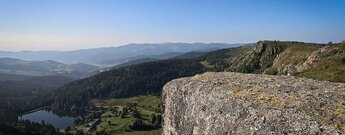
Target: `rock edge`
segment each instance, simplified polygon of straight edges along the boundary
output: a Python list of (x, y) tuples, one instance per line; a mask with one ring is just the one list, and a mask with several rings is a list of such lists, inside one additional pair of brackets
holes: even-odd
[(191, 134), (200, 135), (204, 134), (211, 135), (236, 134), (241, 134), (245, 135), (252, 134), (262, 135), (273, 134), (345, 134), (345, 84), (341, 83), (333, 83), (289, 76), (276, 76), (256, 74), (246, 74), (227, 72), (222, 72), (216, 73), (208, 72), (192, 77), (188, 77), (174, 80), (166, 84), (163, 89), (162, 100), (163, 122), (163, 135), (187, 135)]

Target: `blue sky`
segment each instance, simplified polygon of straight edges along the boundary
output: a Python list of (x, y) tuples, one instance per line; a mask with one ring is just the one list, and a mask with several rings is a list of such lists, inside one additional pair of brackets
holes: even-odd
[(288, 40), (312, 42), (327, 42), (332, 41), (336, 42), (345, 40), (345, 0), (339, 0), (0, 0), (0, 50), (66, 50), (107, 46), (115, 46), (130, 43), (188, 42), (213, 42), (236, 43), (247, 43), (265, 39), (272, 40)]

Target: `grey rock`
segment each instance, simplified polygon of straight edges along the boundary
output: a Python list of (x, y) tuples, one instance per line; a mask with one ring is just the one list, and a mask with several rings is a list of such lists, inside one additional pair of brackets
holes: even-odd
[(326, 134), (345, 134), (345, 84), (341, 83), (334, 83), (318, 81), (290, 76), (276, 76), (253, 74), (246, 74), (227, 72), (215, 73), (209, 72), (203, 74), (174, 80), (164, 85), (162, 97), (163, 123), (163, 135), (229, 135), (233, 134), (248, 135), (266, 135), (273, 134), (280, 135), (309, 134), (313, 135)]

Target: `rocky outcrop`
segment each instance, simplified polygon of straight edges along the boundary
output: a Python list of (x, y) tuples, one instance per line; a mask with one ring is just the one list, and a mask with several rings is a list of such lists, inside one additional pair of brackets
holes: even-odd
[[(302, 72), (311, 68), (315, 66), (315, 64), (323, 58), (334, 56), (338, 54), (345, 53), (337, 47), (333, 46), (326, 46), (316, 50), (309, 54), (309, 52), (305, 52), (305, 54), (302, 54), (300, 59), (305, 59), (305, 61), (302, 61), (298, 63), (291, 63), (284, 65), (280, 65), (280, 69), (282, 69), (283, 70), (279, 71), (279, 74), (291, 74), (291, 75)], [(283, 61), (287, 59), (282, 58), (286, 53), (288, 57), (289, 56), (292, 57), (297, 57), (292, 55), (287, 54), (289, 51), (285, 51), (287, 52), (280, 53), (282, 54), (274, 60), (273, 66), (278, 67), (276, 63), (279, 61)], [(296, 61), (297, 61), (298, 58), (289, 58)]]
[(279, 55), (279, 53), (283, 52), (286, 47), (282, 46), (279, 46), (271, 45), (265, 41), (260, 41), (253, 46), (252, 46), (234, 49), (229, 52), (231, 56), (230, 56), (226, 59), (227, 67), (225, 71), (235, 72), (252, 73), (260, 73), (264, 72), (265, 69), (271, 67), (275, 58)]
[(276, 76), (253, 74), (246, 74), (226, 72), (218, 73), (213, 73), (209, 72), (204, 74), (174, 80), (166, 84), (162, 96), (163, 120), (163, 135), (187, 135), (191, 134), (200, 135), (215, 135), (238, 134), (246, 135), (253, 134), (261, 135), (274, 134), (280, 135), (289, 134), (345, 134), (345, 84), (316, 81), (311, 79), (297, 78), (290, 76)]

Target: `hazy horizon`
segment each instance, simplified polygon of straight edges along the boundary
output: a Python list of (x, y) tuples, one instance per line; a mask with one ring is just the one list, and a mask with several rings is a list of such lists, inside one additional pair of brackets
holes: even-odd
[(74, 49), (58, 50), (0, 50), (0, 52), (27, 52), (25, 51), (32, 52), (38, 52), (43, 51), (41, 52), (48, 51), (46, 52), (53, 51), (69, 51), (86, 50), (90, 49), (107, 48), (118, 47), (125, 46), (133, 44), (138, 44), (143, 45), (150, 44), (150, 45), (154, 44), (158, 45), (169, 44), (180, 44), (178, 43), (185, 44), (217, 44), (225, 44), (234, 45), (238, 45), (253, 44), (251, 43), (230, 43), (212, 42), (151, 42), (149, 43), (129, 43), (125, 44), (111, 45), (107, 46), (91, 47), (93, 46), (86, 48), (78, 48)]
[[(53, 51), (62, 51), (60, 52), (69, 51), (85, 50), (92, 49), (104, 48), (119, 47), (134, 44), (139, 44), (143, 45), (148, 44), (165, 44), (169, 43), (173, 44), (178, 43), (195, 44), (195, 43), (208, 44), (213, 44), (211, 43), (219, 44), (217, 43), (221, 44), (238, 45), (242, 45), (251, 44), (255, 43), (259, 41), (286, 41), (299, 42), (312, 43), (316, 43), (325, 44), (330, 42), (313, 42), (303, 41), (285, 40), (272, 40), (274, 39), (269, 40), (263, 39), (265, 40), (259, 40), (254, 42), (242, 43), (234, 43), (216, 42), (157, 42), (139, 43), (134, 43), (120, 44), (105, 46), (89, 47), (85, 48), (81, 48), (57, 50), (48, 50), (50, 49), (44, 50), (0, 50), (0, 52), (27, 52), (25, 51), (32, 52), (40, 52), (48, 51), (46, 52)], [(345, 40), (340, 40), (342, 41), (332, 42), (333, 43), (343, 42)]]
[(0, 5), (0, 51), (64, 51), (104, 47), (111, 47), (135, 43), (157, 43), (174, 42), (192, 43), (196, 42), (209, 43), (252, 43), (262, 40), (296, 41), (322, 43), (333, 42), (339, 42), (345, 39), (345, 10), (345, 1), (339, 0), (328, 1), (316, 0), (306, 0), (302, 1), (292, 0), (276, 1), (272, 0), (254, 1), (227, 1), (223, 0), (215, 1), (161, 0), (144, 1), (132, 0), (119, 0), (115, 1), (107, 0), (80, 0), (70, 1), (62, 0), (56, 1), (34, 0), (30, 1), (22, 0), (1, 0)]

